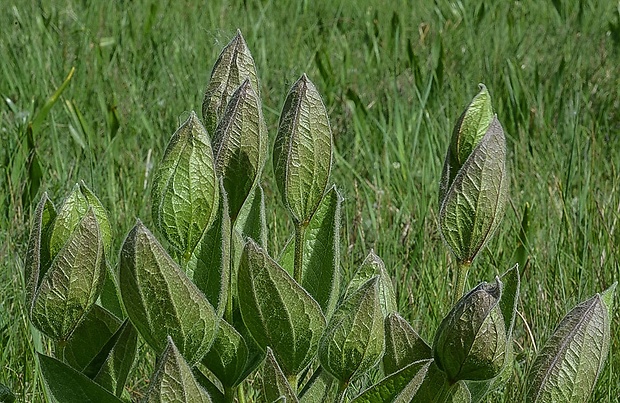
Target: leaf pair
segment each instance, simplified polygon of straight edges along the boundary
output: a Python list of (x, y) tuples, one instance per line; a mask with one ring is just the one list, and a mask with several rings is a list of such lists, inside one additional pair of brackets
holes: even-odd
[(505, 138), (502, 126), (492, 112), (491, 101), (485, 86), (480, 84), (481, 91), (468, 106), (455, 126), (450, 146), (446, 156), (440, 185), (439, 200), (440, 205), (439, 224), (443, 238), (459, 262), (471, 262), (489, 240), (501, 221), (505, 208), (508, 192), (508, 179), (506, 169), (506, 151)]
[(55, 340), (68, 340), (75, 329), (82, 321), (100, 294), (105, 278), (107, 264), (105, 255), (109, 252), (111, 241), (111, 229), (105, 210), (94, 194), (82, 182), (77, 184), (57, 212), (45, 193), (35, 211), (35, 220), (30, 237), (25, 267), (26, 289), (26, 300), (31, 319), (34, 325), (45, 334)]

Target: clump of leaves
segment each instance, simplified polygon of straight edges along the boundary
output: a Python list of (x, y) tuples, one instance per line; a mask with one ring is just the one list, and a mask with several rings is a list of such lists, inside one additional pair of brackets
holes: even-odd
[[(57, 211), (45, 193), (36, 209), (26, 262), (27, 304), (33, 325), (56, 343), (55, 357), (39, 353), (40, 368), (51, 395), (60, 402), (116, 402), (129, 400), (124, 387), (135, 357), (139, 336), (159, 357), (143, 401), (228, 402), (245, 400), (246, 378), (260, 371), (262, 401), (313, 402), (477, 402), (510, 379), (514, 362), (512, 337), (521, 283), (517, 265), (490, 283), (482, 282), (465, 294), (466, 276), (471, 264), (500, 224), (508, 195), (505, 134), (493, 110), (488, 90), (483, 86), (456, 123), (445, 161), (440, 188), (439, 229), (457, 264), (454, 304), (437, 329), (431, 347), (399, 313), (389, 269), (372, 250), (343, 287), (340, 256), (341, 195), (330, 181), (333, 141), (327, 112), (316, 87), (305, 74), (290, 88), (281, 113), (272, 159), (277, 188), (296, 230), (278, 258), (269, 255), (261, 175), (267, 156), (267, 137), (256, 69), (251, 53), (239, 31), (215, 63), (202, 105), (202, 120), (193, 112), (172, 136), (156, 172), (151, 195), (155, 235), (139, 219), (122, 244), (118, 271), (107, 268), (112, 232), (103, 206), (83, 182), (77, 185)], [(587, 401), (608, 355), (613, 287), (577, 306), (565, 317), (531, 366), (524, 398), (531, 402)], [(368, 379), (371, 372), (382, 378), (353, 397), (351, 381)], [(168, 251), (157, 238), (165, 238)], [(111, 284), (103, 297), (104, 284)]]

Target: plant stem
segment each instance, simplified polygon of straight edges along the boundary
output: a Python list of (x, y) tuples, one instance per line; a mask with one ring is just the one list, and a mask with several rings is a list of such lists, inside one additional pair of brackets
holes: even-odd
[(455, 305), (458, 300), (463, 296), (465, 290), (465, 286), (469, 269), (472, 263), (468, 261), (458, 261), (456, 269), (456, 288), (455, 293), (453, 296), (453, 305)]
[(235, 401), (236, 387), (224, 387), (224, 402), (227, 403), (232, 403)]
[(294, 268), (294, 278), (300, 285), (302, 280), (302, 272), (304, 241), (305, 231), (307, 227), (307, 223), (300, 223), (295, 225), (295, 245)]
[(238, 402), (241, 403), (245, 403), (246, 401), (245, 396), (245, 392), (243, 387), (243, 383), (238, 386)]
[(226, 306), (224, 314), (224, 318), (229, 324), (233, 324), (233, 273), (234, 275), (233, 258), (234, 253), (233, 250), (234, 244), (233, 240), (234, 222), (235, 221), (231, 221), (230, 230), (228, 235), (229, 237), (229, 243), (228, 264), (227, 289), (226, 302)]
[(294, 375), (289, 375), (288, 374), (287, 379), (292, 390), (296, 395), (297, 393), (297, 375), (293, 374)]
[(346, 393), (345, 393), (349, 383), (348, 379), (347, 381), (343, 381), (339, 383), (339, 387), (336, 398), (335, 402), (338, 403), (343, 403)]

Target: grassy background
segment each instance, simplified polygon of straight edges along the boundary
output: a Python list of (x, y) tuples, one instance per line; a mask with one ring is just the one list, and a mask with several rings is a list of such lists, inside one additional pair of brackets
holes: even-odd
[[(336, 148), (332, 178), (344, 194), (343, 271), (347, 277), (372, 247), (384, 259), (397, 287), (400, 311), (427, 340), (449, 308), (452, 262), (437, 232), (437, 191), (443, 160), (454, 122), (482, 82), (486, 84), (507, 135), (511, 181), (510, 203), (503, 224), (487, 249), (478, 257), (470, 274), (469, 286), (503, 272), (519, 260), (528, 261), (522, 273), (522, 297), (516, 333), (518, 364), (512, 382), (489, 401), (514, 401), (536, 344), (539, 349), (569, 308), (620, 279), (620, 70), (620, 13), (614, 1), (471, 1), (466, 5), (459, 1), (245, 1), (121, 1), (99, 2), (59, 0), (7, 2), (0, 14), (0, 137), (0, 207), (0, 381), (14, 390), (20, 401), (39, 401), (43, 384), (38, 376), (32, 350), (48, 348), (44, 340), (31, 335), (23, 304), (23, 264), (32, 210), (44, 190), (59, 204), (75, 182), (83, 178), (108, 208), (115, 233), (115, 251), (138, 216), (150, 225), (149, 197), (152, 170), (162, 156), (169, 137), (192, 110), (200, 110), (203, 92), (218, 53), (240, 27), (254, 56), (259, 73), (265, 115), (272, 141), (282, 103), (291, 84), (305, 71), (324, 97), (331, 119)], [(620, 393), (620, 312), (617, 308), (612, 327), (612, 353), (596, 389), (593, 402), (613, 402)], [(292, 228), (279, 203), (269, 163), (262, 178), (267, 197), (272, 254), (277, 254)], [(25, 127), (74, 66), (76, 70), (67, 88), (37, 133), (27, 136)], [(144, 359), (138, 372), (130, 381), (130, 388), (139, 390), (148, 374), (149, 361)], [(530, 204), (528, 231), (520, 231), (525, 205)]]

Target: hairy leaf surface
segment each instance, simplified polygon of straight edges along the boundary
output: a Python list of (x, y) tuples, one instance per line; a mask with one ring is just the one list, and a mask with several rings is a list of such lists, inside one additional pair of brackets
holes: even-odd
[(214, 133), (218, 123), (222, 117), (231, 96), (236, 89), (240, 86), (242, 82), (248, 79), (255, 93), (259, 95), (259, 88), (255, 64), (252, 56), (240, 31), (238, 29), (235, 36), (228, 45), (224, 47), (215, 64), (212, 71), (209, 83), (206, 89), (202, 106), (202, 113), (205, 125), (209, 133)]
[(245, 246), (238, 273), (238, 289), (240, 310), (245, 324), (255, 340), (262, 349), (271, 348), (283, 371), (287, 376), (297, 374), (306, 367), (316, 353), (319, 341), (326, 325), (325, 319), (317, 302), (281, 267), (259, 246), (249, 239)]
[(204, 232), (214, 220), (217, 210), (219, 193), (209, 136), (193, 110), (189, 117), (171, 137), (162, 160), (154, 176), (152, 191), (152, 215), (157, 227), (167, 240), (184, 256), (190, 255)]
[(273, 164), (277, 184), (284, 203), (296, 223), (307, 223), (315, 212), (321, 200), (326, 189), (331, 168), (332, 140), (332, 135), (327, 112), (319, 93), (312, 83), (305, 74), (293, 85), (287, 96), (281, 113), (279, 125), (273, 153)]
[(210, 347), (214, 339), (219, 320), (214, 309), (197, 287), (168, 255), (150, 231), (139, 220), (129, 233), (122, 246), (120, 262), (120, 285), (122, 299), (130, 319), (145, 340), (160, 355), (166, 346), (167, 336), (171, 336), (187, 361), (192, 365), (201, 359)]

